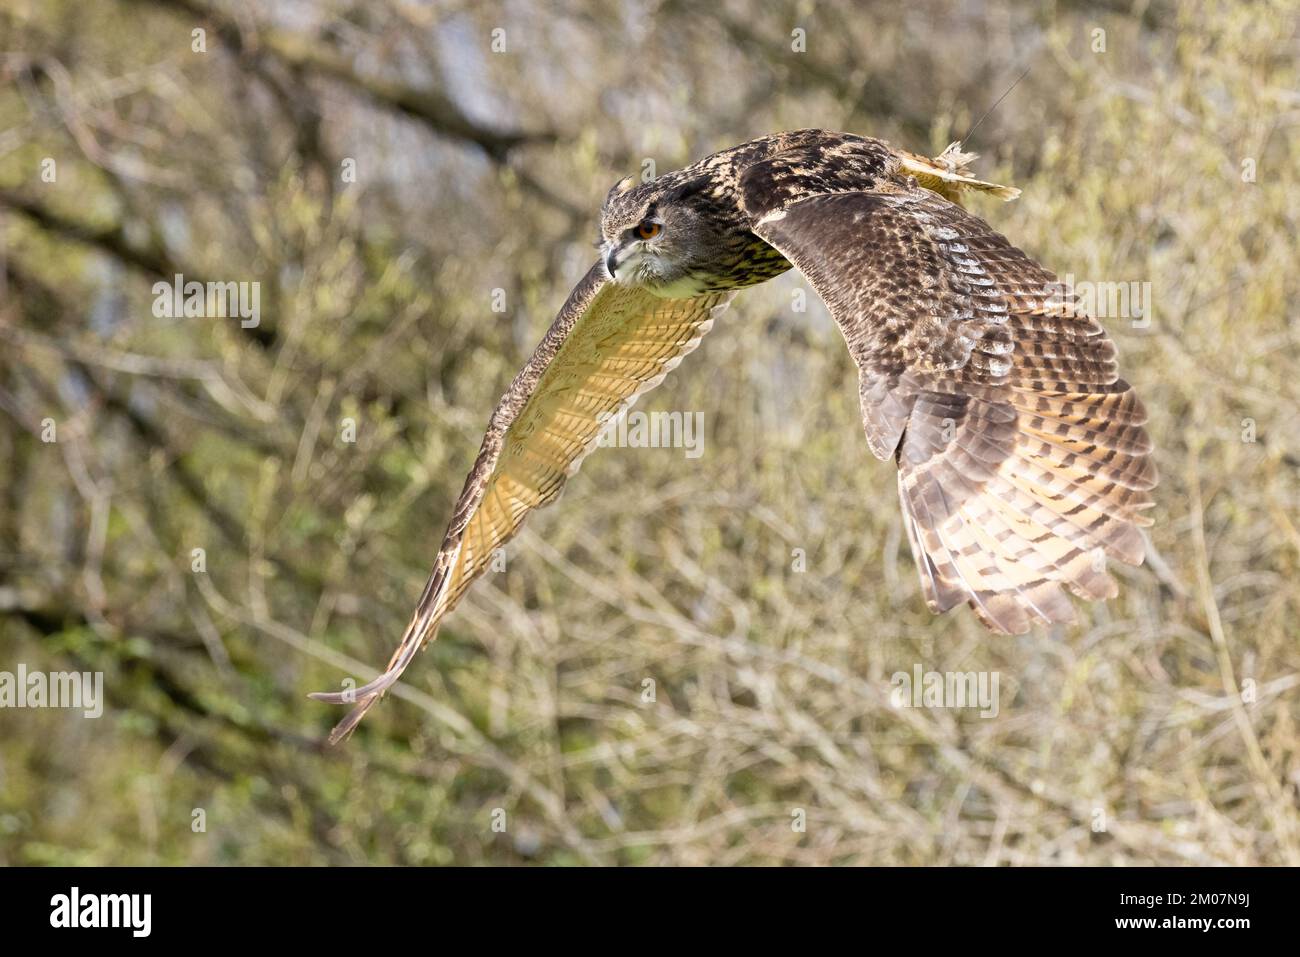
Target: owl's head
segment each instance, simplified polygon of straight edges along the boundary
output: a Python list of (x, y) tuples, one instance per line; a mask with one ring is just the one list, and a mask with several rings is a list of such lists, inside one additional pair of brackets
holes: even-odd
[(719, 222), (726, 220), (708, 207), (717, 203), (696, 183), (684, 183), (670, 175), (641, 184), (631, 177), (621, 180), (610, 190), (602, 209), (599, 246), (607, 272), (617, 283), (644, 286), (659, 296), (684, 298), (701, 293), (721, 251), (728, 247), (719, 233)]

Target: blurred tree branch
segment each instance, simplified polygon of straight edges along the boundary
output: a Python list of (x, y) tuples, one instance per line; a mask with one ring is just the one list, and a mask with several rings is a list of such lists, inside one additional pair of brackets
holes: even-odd
[[(14, 190), (0, 187), (0, 208), (6, 208), (22, 215), (38, 227), (59, 238), (83, 244), (109, 255), (126, 265), (171, 283), (177, 274), (185, 276), (187, 281), (205, 282), (198, 272), (176, 261), (164, 248), (154, 231), (150, 230), (151, 240), (147, 242), (134, 241), (123, 224), (97, 226), (60, 213)], [(261, 323), (255, 327), (239, 325), (241, 332), (262, 348), (269, 349), (277, 342), (273, 324)]]
[(396, 81), (367, 75), (356, 69), (347, 57), (329, 49), (323, 39), (314, 39), (263, 25), (258, 25), (250, 36), (247, 23), (213, 6), (194, 0), (130, 0), (135, 3), (165, 8), (214, 25), (223, 41), (234, 51), (252, 54), (265, 50), (293, 67), (343, 83), (382, 107), (395, 110), (421, 121), (436, 133), (477, 146), (497, 162), (503, 162), (513, 149), (526, 145), (551, 143), (557, 139), (557, 132), (545, 130), (530, 131), (489, 127), (471, 119), (440, 91), (430, 88), (418, 88)]

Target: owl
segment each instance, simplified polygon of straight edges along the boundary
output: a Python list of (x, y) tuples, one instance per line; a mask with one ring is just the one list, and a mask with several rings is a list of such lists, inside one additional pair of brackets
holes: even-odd
[(967, 191), (1014, 199), (1018, 190), (975, 179), (959, 143), (931, 160), (868, 137), (822, 130), (801, 130), (757, 138), (645, 183), (624, 179), (611, 188), (600, 213), (600, 257), (581, 279), (493, 413), (414, 614), (383, 675), (352, 692), (313, 694), (318, 700), (355, 706), (330, 737), (343, 739), (403, 672), (476, 578), (534, 510), (554, 502), (611, 419), (660, 383), (701, 340), (736, 292), (796, 268), (825, 302), (859, 372), (859, 399), (867, 446), (875, 458), (895, 463), (900, 509), (926, 603), (935, 614), (965, 603), (993, 633), (1022, 634), (1035, 625), (1073, 622), (1071, 594), (1090, 601), (1112, 597), (1118, 591), (1106, 560), (1140, 565), (1156, 475), (1143, 405), (1117, 371), (1116, 350), (1104, 331), (1056, 277), (959, 204)]

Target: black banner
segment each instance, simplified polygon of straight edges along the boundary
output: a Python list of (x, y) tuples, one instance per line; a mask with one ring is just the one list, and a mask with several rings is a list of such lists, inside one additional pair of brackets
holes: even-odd
[(661, 933), (679, 927), (730, 943), (783, 930), (848, 932), (858, 941), (971, 942), (1030, 938), (1038, 924), (1072, 942), (1100, 938), (1180, 941), (1196, 935), (1229, 945), (1250, 941), (1252, 932), (1289, 927), (1296, 873), (1283, 869), (750, 869), (364, 869), (51, 869), (0, 870), (3, 923), (8, 943), (76, 936), (82, 945), (95, 938), (127, 945), (148, 942), (221, 944), (280, 943), (328, 947), (418, 936), (428, 944), (445, 934), (488, 933), (494, 943), (514, 933), (538, 942), (541, 931), (556, 946), (570, 933), (584, 941), (665, 941)]

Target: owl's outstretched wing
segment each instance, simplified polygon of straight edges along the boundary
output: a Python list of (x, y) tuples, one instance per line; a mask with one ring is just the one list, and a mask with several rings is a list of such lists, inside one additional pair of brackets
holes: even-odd
[(861, 408), (869, 447), (879, 459), (895, 458), (903, 516), (929, 608), (938, 613), (967, 601), (984, 624), (996, 632), (1022, 634), (1035, 622), (1071, 622), (1075, 612), (1061, 585), (1084, 599), (1102, 599), (1117, 592), (1103, 556), (1138, 565), (1145, 555), (1140, 533), (1156, 479), (1143, 408), (1131, 387), (1118, 377), (1113, 343), (1054, 277), (979, 219), (901, 175), (873, 178), (856, 189), (840, 175), (826, 191), (824, 171), (803, 178), (804, 161), (786, 156), (750, 169), (741, 182), (754, 231), (799, 268), (828, 306), (859, 368)]
[(576, 286), (532, 356), (511, 384), (493, 414), (477, 458), (467, 478), (418, 606), (383, 675), (354, 691), (311, 694), (316, 700), (356, 706), (331, 732), (331, 744), (347, 736), (381, 695), (397, 680), (419, 650), (433, 638), (441, 620), (491, 561), (494, 550), (513, 538), (531, 510), (550, 504), (596, 443), (604, 424), (661, 381), (685, 354), (694, 350), (732, 294), (712, 293), (689, 299), (662, 299), (642, 289), (609, 282), (602, 265), (596, 264)]

